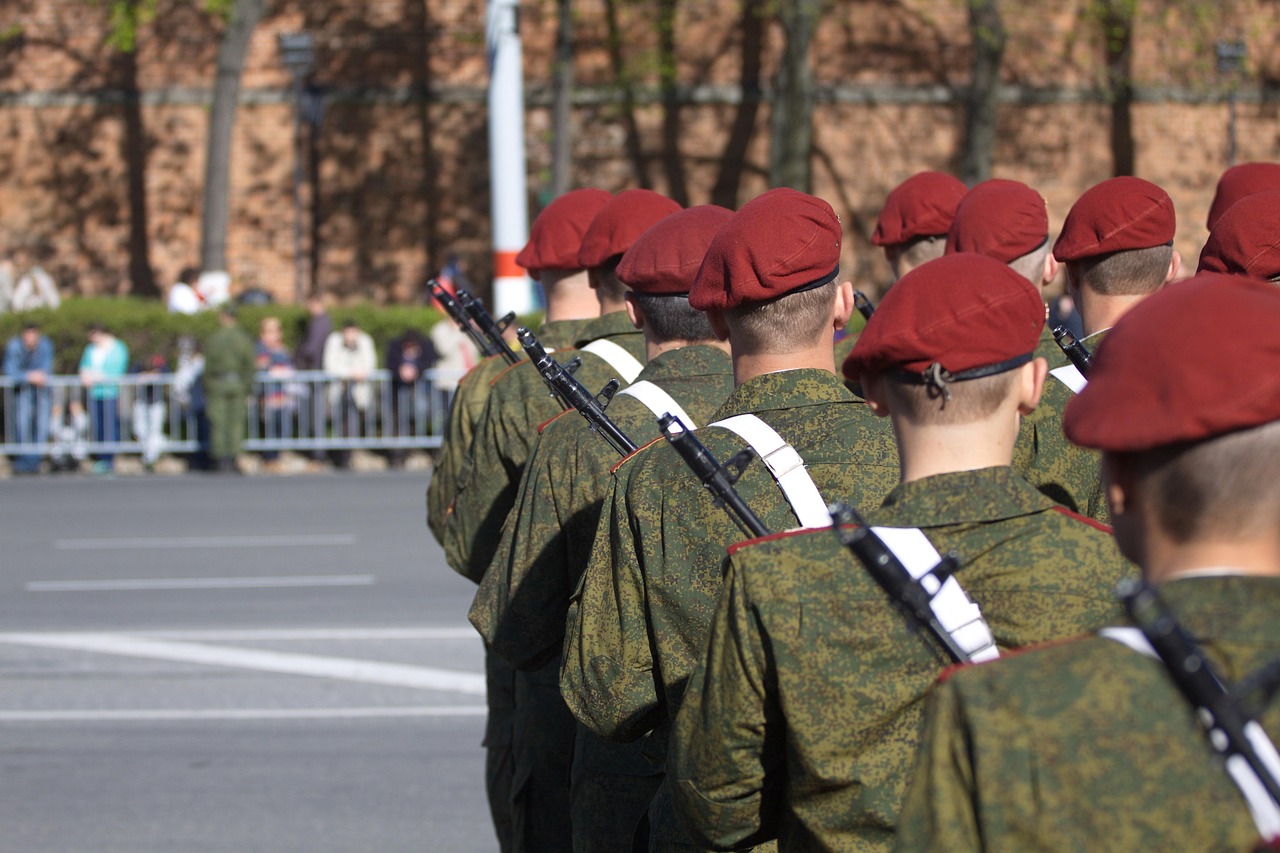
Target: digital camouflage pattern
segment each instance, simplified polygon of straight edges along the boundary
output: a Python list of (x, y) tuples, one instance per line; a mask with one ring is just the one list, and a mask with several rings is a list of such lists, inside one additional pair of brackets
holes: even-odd
[[(1104, 523), (1109, 519), (1101, 484), (1100, 471), (1100, 455), (1095, 451), (1075, 446), (1066, 440), (1062, 427), (1063, 412), (1073, 393), (1067, 386), (1052, 376), (1046, 376), (1041, 401), (1032, 415), (1024, 416), (1014, 448), (1013, 468), (1052, 500), (1074, 511)], [(1035, 354), (1046, 359), (1050, 370), (1067, 365), (1069, 361), (1046, 326), (1042, 332)]]
[[(543, 428), (521, 482), (520, 497), (506, 524), (496, 560), (482, 580), (469, 617), (493, 650), (521, 669), (542, 665), (558, 673), (567, 607), (585, 564), (598, 522), (602, 498), (619, 455), (576, 411), (565, 411)], [(627, 849), (656, 792), (661, 769), (644, 756), (645, 741), (622, 744), (607, 742), (582, 727), (576, 737), (573, 756), (571, 822), (576, 853), (609, 853)], [(705, 423), (733, 389), (732, 365), (727, 353), (717, 347), (694, 345), (663, 353), (648, 363), (638, 378), (659, 384), (699, 423)], [(637, 444), (659, 436), (655, 415), (636, 398), (617, 396), (606, 412)], [(558, 682), (550, 685), (559, 699)]]
[[(887, 850), (893, 842), (895, 818), (908, 783), (921, 727), (925, 694), (950, 661), (931, 638), (915, 629), (830, 529), (769, 536), (733, 547), (706, 657), (692, 677), (676, 726), (668, 772), (679, 813), (703, 843), (721, 848), (778, 837), (780, 849), (851, 851)], [(1112, 590), (1131, 571), (1105, 529), (1058, 508), (1008, 467), (933, 476), (897, 486), (881, 508), (867, 513), (871, 525), (921, 528), (940, 554), (955, 551), (963, 562), (956, 579), (981, 610), (1002, 650), (1068, 637), (1115, 622), (1121, 612)]]
[[(1251, 851), (1259, 838), (1242, 796), (1214, 755), (1190, 706), (1177, 690), (1161, 663), (1108, 638), (1093, 637), (958, 671), (932, 691), (920, 759), (902, 815), (898, 849), (905, 851), (1150, 850)], [(1169, 581), (1159, 592), (1231, 685), (1280, 656), (1280, 577), (1206, 576)], [(1273, 701), (1259, 719), (1273, 740), (1280, 738), (1280, 705)]]
[[(443, 547), (451, 566), (478, 583), (491, 563), (500, 540), (505, 519), (513, 506), (519, 481), (537, 435), (536, 428), (564, 410), (533, 365), (526, 361), (507, 370), (494, 381), (469, 451), (459, 473), (453, 511), (446, 520)], [(555, 353), (561, 363), (577, 355), (583, 362), (574, 375), (587, 388), (596, 393), (617, 373), (607, 361), (579, 349), (594, 340), (610, 340), (644, 362), (644, 335), (632, 325), (624, 310), (594, 319), (583, 326), (574, 349)]]
[[(443, 545), (446, 519), (451, 512), (460, 474), (490, 391), (491, 382), (509, 366), (501, 356), (495, 355), (482, 360), (465, 375), (455, 391), (441, 448), (436, 457), (427, 493), (427, 524), (437, 542)], [(546, 323), (536, 333), (548, 350), (571, 346), (588, 320), (574, 319)]]
[[(656, 728), (653, 745), (662, 747), (689, 676), (702, 653), (721, 587), (721, 565), (726, 547), (744, 536), (664, 440), (630, 456), (616, 472), (587, 569), (567, 619), (562, 690), (575, 715), (601, 736), (628, 741)], [(711, 420), (754, 412), (798, 450), (820, 492), (874, 506), (893, 487), (898, 475), (896, 450), (887, 419), (878, 418), (828, 371), (803, 369), (762, 375), (738, 386)], [(755, 459), (737, 484), (737, 489), (769, 528), (783, 530), (796, 526), (797, 520), (764, 464)], [(664, 785), (650, 814), (654, 849), (691, 849), (689, 838), (677, 823)], [(745, 445), (730, 431), (703, 427), (697, 435), (722, 464)]]

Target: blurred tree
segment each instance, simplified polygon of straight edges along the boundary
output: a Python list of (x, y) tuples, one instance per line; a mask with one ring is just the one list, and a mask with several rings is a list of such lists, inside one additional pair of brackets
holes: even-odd
[(997, 129), (1000, 72), (1008, 35), (996, 0), (966, 0), (972, 53), (970, 84), (963, 98), (963, 127), (958, 177), (971, 186), (991, 177), (994, 147)]
[(574, 49), (572, 0), (556, 0), (557, 12), (557, 29), (553, 75), (553, 128), (551, 198), (558, 197), (570, 189), (570, 178), (572, 143), (572, 97), (574, 81)]
[(811, 44), (817, 25), (827, 6), (826, 0), (778, 0), (777, 17), (785, 35), (783, 53), (774, 80), (770, 127), (770, 184), (775, 187), (786, 186), (806, 192), (812, 189), (812, 169), (811, 162), (813, 133), (814, 79), (809, 55)]

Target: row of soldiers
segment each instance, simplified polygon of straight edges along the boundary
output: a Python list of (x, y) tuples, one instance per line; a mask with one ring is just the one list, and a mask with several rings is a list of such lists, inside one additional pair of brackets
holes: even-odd
[[(1280, 292), (1264, 280), (1280, 278), (1280, 164), (1247, 164), (1223, 174), (1198, 272), (1187, 280), (1174, 248), (1175, 207), (1160, 187), (1135, 177), (1106, 180), (1078, 199), (1053, 242), (1043, 197), (1018, 181), (990, 180), (970, 189), (942, 173), (919, 173), (889, 194), (873, 238), (899, 277), (857, 336), (835, 342), (856, 308), (852, 284), (840, 281), (841, 222), (826, 201), (789, 189), (770, 190), (733, 212), (709, 205), (685, 209), (651, 191), (572, 190), (538, 215), (518, 262), (542, 283), (548, 313), (537, 338), (588, 390), (623, 383), (606, 414), (640, 449), (623, 456), (573, 409), (562, 411), (532, 364), (489, 357), (460, 383), (428, 495), (428, 523), (452, 567), (480, 585), (469, 617), (485, 639), (489, 711), (486, 774), (491, 813), (503, 851), (1113, 849), (1161, 844), (1186, 849), (1245, 849), (1268, 830), (1255, 822), (1160, 663), (1097, 631), (1128, 622), (1115, 587), (1139, 572), (1152, 582), (1229, 680), (1239, 681), (1280, 652), (1280, 622), (1269, 618), (1280, 579)], [(967, 660), (989, 660), (1029, 646), (1053, 646), (958, 670), (847, 548), (851, 528), (832, 524), (832, 501), (857, 508), (857, 518), (934, 597), (931, 606)], [(1041, 291), (1062, 264), (1094, 357), (1086, 378), (1049, 334)], [(750, 513), (736, 516), (691, 473), (674, 437), (691, 434)], [(932, 572), (954, 553), (959, 569)]]

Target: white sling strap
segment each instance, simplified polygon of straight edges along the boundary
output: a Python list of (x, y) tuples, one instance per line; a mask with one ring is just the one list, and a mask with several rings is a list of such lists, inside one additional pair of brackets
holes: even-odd
[[(1280, 806), (1271, 799), (1264, 786), (1242, 755), (1232, 755), (1225, 760), (1226, 771), (1244, 797), (1256, 827), (1264, 839), (1280, 838)], [(1254, 720), (1245, 723), (1245, 732), (1258, 756), (1273, 776), (1280, 778), (1280, 753), (1261, 725)], [(1139, 628), (1113, 627), (1100, 630), (1099, 635), (1121, 643), (1141, 654), (1159, 660), (1158, 655)], [(1220, 731), (1210, 730), (1209, 737), (1217, 745), (1215, 737), (1224, 737)], [(1203, 721), (1204, 711), (1197, 710)]]
[(632, 384), (618, 392), (618, 394), (633, 397), (648, 408), (657, 417), (661, 417), (666, 414), (677, 416), (687, 429), (694, 430), (698, 428), (693, 420), (670, 394), (659, 386), (647, 380), (641, 380)]
[(768, 468), (791, 507), (802, 527), (809, 528), (830, 527), (832, 522), (826, 503), (806, 470), (804, 461), (793, 447), (786, 442), (766, 423), (754, 415), (744, 414), (710, 424), (732, 431), (754, 449)]
[(619, 375), (627, 383), (632, 383), (643, 368), (643, 364), (618, 344), (608, 340), (602, 339), (590, 342), (580, 349), (593, 354), (607, 362)]
[(930, 572), (943, 559), (921, 530), (913, 528), (871, 527), (873, 531), (899, 560), (917, 582), (930, 596), (930, 608), (938, 622), (972, 663), (997, 659), (999, 655), (992, 633), (981, 613), (978, 605), (970, 600), (953, 575), (941, 582)]
[(1080, 372), (1073, 363), (1068, 365), (1049, 371), (1053, 377), (1068, 387), (1072, 392), (1077, 394), (1081, 392), (1087, 384), (1087, 380)]

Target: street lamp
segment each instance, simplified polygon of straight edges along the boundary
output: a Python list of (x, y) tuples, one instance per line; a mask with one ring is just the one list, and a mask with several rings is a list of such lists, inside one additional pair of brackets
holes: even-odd
[(1236, 91), (1239, 72), (1242, 70), (1246, 56), (1246, 48), (1244, 42), (1236, 41), (1218, 40), (1216, 44), (1217, 69), (1219, 74), (1229, 78), (1227, 97), (1228, 115), (1228, 136), (1227, 167), (1235, 165), (1236, 151)]
[(282, 62), (291, 75), (294, 107), (294, 169), (293, 182), (295, 225), (294, 241), (295, 245), (295, 302), (301, 303), (305, 297), (304, 274), (302, 181), (304, 157), (302, 127), (305, 109), (304, 98), (304, 86), (315, 65), (315, 49), (312, 34), (305, 32), (279, 34), (278, 41)]

